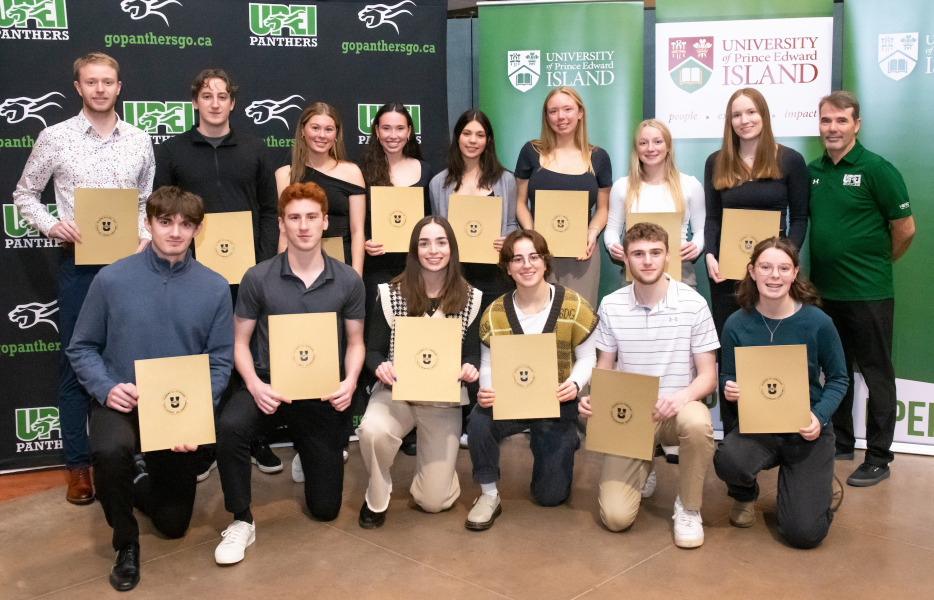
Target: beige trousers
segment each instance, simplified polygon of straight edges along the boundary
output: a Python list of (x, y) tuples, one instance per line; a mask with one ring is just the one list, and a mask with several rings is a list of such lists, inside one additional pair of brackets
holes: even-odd
[[(679, 446), (679, 468), (680, 474), (679, 493), (684, 510), (700, 510), (702, 503), (703, 487), (707, 468), (711, 464), (715, 449), (711, 417), (708, 409), (703, 403), (696, 401), (686, 404), (676, 416), (656, 424), (655, 443)], [(613, 531), (619, 531), (630, 527), (636, 518), (641, 501), (641, 491), (651, 470), (652, 461), (642, 460), (610, 455), (605, 455), (599, 487), (599, 499), (601, 518), (606, 526)]]
[(435, 513), (449, 508), (460, 495), (459, 481), (455, 470), (461, 431), (461, 406), (439, 407), (391, 400), (392, 391), (380, 384), (372, 394), (363, 418), (355, 433), (359, 436), (360, 450), (369, 475), (369, 482), (365, 497), (367, 505), (375, 512), (383, 512), (388, 508), (392, 486), (390, 471), (404, 436), (417, 426), (417, 448), (415, 472), (410, 491), (416, 503), (426, 512)]

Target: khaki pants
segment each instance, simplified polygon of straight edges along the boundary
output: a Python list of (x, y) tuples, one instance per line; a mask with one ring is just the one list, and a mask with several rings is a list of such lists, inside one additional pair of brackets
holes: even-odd
[[(678, 415), (656, 424), (655, 443), (679, 446), (679, 468), (680, 474), (679, 493), (684, 510), (701, 510), (704, 480), (708, 466), (711, 462), (715, 449), (710, 413), (706, 406), (697, 400), (685, 405)], [(599, 501), (603, 523), (612, 531), (619, 531), (630, 527), (635, 520), (640, 505), (642, 488), (651, 470), (652, 462), (605, 454), (599, 489)]]
[(416, 467), (410, 491), (416, 503), (426, 512), (435, 513), (449, 508), (460, 495), (459, 481), (455, 470), (461, 431), (461, 408), (459, 404), (448, 407), (427, 406), (416, 403), (392, 401), (390, 390), (378, 384), (371, 397), (363, 418), (355, 433), (359, 436), (360, 449), (369, 475), (369, 482), (365, 497), (367, 505), (373, 512), (383, 512), (388, 508), (392, 485), (390, 470), (405, 435), (417, 426), (417, 444)]

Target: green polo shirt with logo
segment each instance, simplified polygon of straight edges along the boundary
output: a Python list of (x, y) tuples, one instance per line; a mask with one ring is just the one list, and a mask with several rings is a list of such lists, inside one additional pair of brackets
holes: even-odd
[(811, 279), (825, 299), (840, 301), (871, 301), (894, 297), (891, 246), (890, 221), (911, 216), (907, 189), (902, 177), (893, 165), (880, 156), (868, 151), (857, 140), (855, 146), (835, 165), (827, 154), (808, 165), (811, 180), (810, 199), (810, 239)]

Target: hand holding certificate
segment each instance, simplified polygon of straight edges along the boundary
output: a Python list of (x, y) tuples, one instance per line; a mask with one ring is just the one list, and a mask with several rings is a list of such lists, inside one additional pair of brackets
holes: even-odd
[(551, 333), (498, 336), (493, 336), (490, 340), (492, 371), (492, 384), (496, 394), (493, 409), (493, 420), (543, 418), (559, 418), (560, 408), (556, 393), (558, 385), (557, 348), (556, 334)]
[(796, 433), (810, 424), (810, 401), (807, 364), (807, 350), (805, 345), (790, 345), (786, 346), (755, 346), (735, 348), (736, 373), (740, 396), (738, 402), (740, 433)]
[(656, 425), (653, 419), (653, 411), (658, 400), (659, 378), (602, 369), (593, 369), (590, 402), (592, 413), (587, 422), (586, 448), (593, 451), (644, 460), (651, 460), (653, 456)]
[(215, 442), (215, 432), (209, 358), (207, 354), (135, 361), (136, 384), (139, 397), (138, 410), (141, 452), (171, 449), (181, 446), (196, 446)]
[(396, 401), (425, 402), (449, 402), (456, 405), (460, 400), (461, 345), (462, 328), (460, 319), (413, 317), (395, 317), (395, 341), (393, 357), (393, 365), (397, 378), (392, 387), (392, 399)]
[(133, 254), (139, 245), (139, 192), (135, 189), (101, 189), (75, 188), (74, 193), (75, 224), (81, 233), (81, 242), (75, 245), (75, 265), (106, 265)]
[(726, 279), (741, 280), (745, 277), (753, 248), (762, 240), (779, 236), (781, 213), (777, 211), (771, 211), (724, 209), (723, 213), (719, 254), (719, 268), (720, 276)]
[(371, 211), (372, 239), (383, 246), (384, 252), (407, 252), (411, 234), (415, 224), (424, 216), (424, 188), (418, 187), (372, 186), (371, 191)]

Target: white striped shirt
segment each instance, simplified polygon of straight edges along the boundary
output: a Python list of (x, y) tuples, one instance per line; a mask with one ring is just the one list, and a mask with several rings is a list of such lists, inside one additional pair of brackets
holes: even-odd
[(638, 304), (631, 284), (605, 297), (599, 307), (599, 323), (593, 335), (597, 348), (603, 352), (615, 352), (617, 356), (617, 371), (660, 377), (659, 397), (663, 397), (688, 386), (696, 376), (695, 354), (716, 350), (720, 346), (710, 311), (705, 300), (687, 285), (671, 280), (665, 297), (654, 308)]

